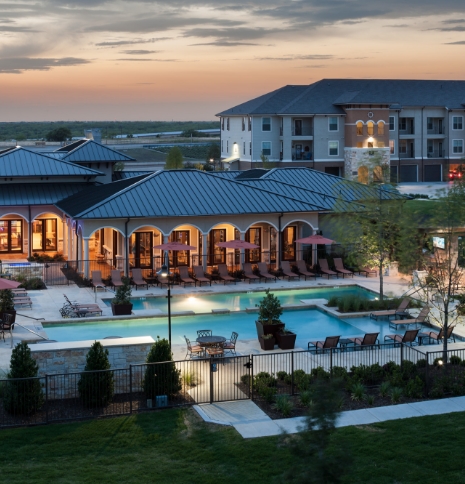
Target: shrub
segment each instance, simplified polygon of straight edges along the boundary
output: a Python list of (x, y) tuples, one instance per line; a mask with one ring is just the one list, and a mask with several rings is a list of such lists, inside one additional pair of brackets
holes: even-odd
[[(6, 411), (12, 414), (30, 415), (36, 412), (43, 404), (44, 400), (40, 380), (36, 378), (38, 373), (38, 363), (32, 358), (30, 349), (25, 341), (16, 345), (12, 352), (10, 363), (10, 370), (7, 374), (8, 381), (5, 382), (3, 390), (3, 405)], [(13, 380), (19, 378), (25, 378), (28, 380)]]
[(424, 384), (420, 377), (416, 376), (414, 379), (410, 379), (407, 383), (404, 388), (404, 392), (407, 397), (414, 398), (422, 398), (424, 394)]
[(112, 300), (112, 303), (116, 305), (126, 304), (130, 304), (131, 300), (130, 298), (132, 293), (132, 289), (130, 285), (130, 279), (127, 277), (122, 277), (122, 285), (118, 287), (116, 291), (115, 296)]
[(329, 372), (325, 371), (323, 367), (320, 366), (311, 370), (311, 375), (316, 378), (318, 379), (329, 380), (331, 375), (330, 374)]
[(452, 365), (459, 365), (461, 362), (462, 361), (460, 357), (456, 355), (452, 355), (449, 359), (449, 363)]
[(276, 398), (276, 402), (273, 406), (273, 408), (277, 410), (279, 412), (285, 417), (289, 417), (293, 409), (293, 404), (289, 396), (287, 395), (280, 395)]
[(387, 381), (383, 381), (385, 382), (382, 382), (379, 388), (379, 392), (381, 397), (383, 397), (383, 398), (388, 396), (391, 386), (389, 382)]
[(435, 358), (433, 362), (433, 365), (437, 367), (441, 367), (443, 364), (443, 358), (441, 357), (437, 357), (439, 358)]
[(402, 388), (398, 387), (392, 387), (389, 393), (391, 400), (393, 403), (397, 403), (401, 400), (402, 394)]
[(285, 371), (278, 371), (276, 374), (277, 378), (282, 381), (285, 380), (286, 375), (287, 377), (287, 372)]
[(364, 399), (366, 394), (366, 390), (365, 386), (361, 383), (357, 383), (352, 386), (351, 393), (351, 399), (356, 401), (360, 401)]
[(143, 383), (143, 388), (147, 398), (152, 399), (159, 395), (163, 395), (172, 396), (179, 392), (182, 388), (180, 370), (176, 368), (175, 364), (172, 360), (172, 354), (169, 342), (165, 338), (161, 339), (157, 335), (157, 340), (152, 346), (146, 358), (147, 367), (146, 368)]
[(389, 362), (384, 365), (383, 364), (383, 369), (385, 372), (385, 373), (389, 375), (399, 368), (399, 365), (392, 361), (389, 361)]
[(249, 374), (243, 374), (240, 379), (243, 384), (249, 387), (250, 387), (251, 383), (251, 378)]
[(303, 391), (300, 395), (300, 402), (302, 406), (306, 407), (310, 407), (313, 403), (313, 401), (312, 396), (313, 396), (312, 392), (308, 391)]
[(197, 385), (197, 377), (194, 372), (190, 371), (186, 371), (188, 372), (183, 373), (182, 378), (184, 385), (188, 386), (193, 387)]
[(346, 369), (344, 367), (334, 366), (332, 369), (332, 377), (335, 378), (339, 378), (343, 380), (346, 380), (348, 377), (348, 373)]
[(255, 306), (259, 308), (258, 315), (258, 320), (264, 323), (271, 324), (280, 323), (280, 317), (283, 311), (281, 304), (278, 298), (267, 289), (266, 294), (260, 302), (260, 303)]
[(43, 280), (39, 277), (34, 277), (27, 279), (23, 282), (22, 282), (20, 287), (24, 288), (28, 290), (39, 290), (46, 289), (46, 286)]
[(417, 372), (417, 368), (416, 364), (408, 360), (404, 360), (401, 367), (402, 372), (404, 381), (405, 380), (407, 380), (416, 376)]
[(385, 376), (385, 372), (383, 368), (377, 363), (370, 366), (362, 365), (357, 367), (353, 366), (351, 369), (352, 375), (353, 373), (354, 380), (358, 380), (366, 384), (371, 384), (380, 382)]
[(370, 405), (370, 406), (374, 404), (375, 399), (374, 395), (366, 394), (364, 399), (367, 404)]
[(416, 364), (417, 366), (417, 368), (425, 368), (427, 365), (427, 360), (425, 359), (419, 359)]
[(333, 295), (328, 299), (327, 306), (330, 307), (338, 307), (339, 299), (341, 299), (337, 296)]
[(95, 341), (89, 350), (86, 357), (86, 365), (78, 383), (78, 389), (80, 397), (86, 407), (102, 407), (107, 405), (112, 400), (114, 393), (114, 383), (113, 374), (110, 370), (110, 363), (108, 359), (108, 350), (103, 348), (100, 342)]

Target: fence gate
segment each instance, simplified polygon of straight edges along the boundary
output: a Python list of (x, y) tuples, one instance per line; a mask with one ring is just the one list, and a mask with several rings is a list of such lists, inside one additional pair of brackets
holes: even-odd
[(226, 401), (249, 399), (249, 390), (248, 385), (243, 383), (240, 379), (245, 375), (251, 376), (251, 360), (249, 355), (245, 356), (239, 356), (224, 358), (217, 358), (209, 359), (206, 363), (209, 367), (209, 389), (210, 403)]

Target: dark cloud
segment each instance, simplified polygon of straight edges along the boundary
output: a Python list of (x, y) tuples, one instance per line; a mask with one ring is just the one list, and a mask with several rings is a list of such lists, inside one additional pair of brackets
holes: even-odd
[(311, 55), (289, 55), (281, 57), (266, 57), (258, 58), (255, 60), (266, 61), (282, 61), (305, 60), (329, 60), (335, 57), (332, 55), (317, 55), (313, 54)]
[(156, 53), (161, 51), (151, 50), (124, 50), (126, 51), (121, 51), (122, 54), (131, 55), (143, 55)]
[(111, 41), (107, 41), (94, 44), (100, 47), (116, 47), (126, 45), (133, 45), (142, 44), (153, 43), (157, 41), (167, 40), (171, 39), (168, 37), (158, 37), (160, 38), (143, 39), (125, 40)]
[(438, 30), (444, 32), (465, 32), (465, 26), (458, 26), (454, 27), (443, 28), (431, 29), (433, 30)]
[(460, 41), (445, 43), (445, 45), (465, 45), (465, 39), (464, 41)]
[(40, 32), (40, 31), (26, 27), (18, 26), (3, 25), (0, 27), (2, 32), (21, 32), (36, 33)]
[(232, 42), (240, 42), (246, 40), (254, 40), (262, 38), (268, 35), (275, 35), (280, 31), (277, 29), (267, 29), (256, 27), (257, 28), (241, 27), (235, 28), (195, 28), (185, 31), (183, 35), (185, 37), (196, 37), (205, 38), (214, 37), (224, 41)]
[(261, 44), (254, 43), (238, 42), (221, 41), (217, 41), (215, 42), (210, 42), (202, 43), (190, 44), (190, 46), (209, 46), (226, 47), (247, 46), (256, 46)]
[(445, 20), (441, 22), (444, 24), (450, 24), (465, 23), (465, 19), (448, 19), (450, 20)]
[(34, 70), (47, 71), (54, 67), (71, 66), (81, 65), (89, 63), (90, 61), (83, 59), (70, 57), (57, 59), (49, 58), (33, 58), (19, 57), (17, 58), (4, 58), (0, 59), (0, 73), (9, 73), (18, 74), (28, 70)]
[(120, 58), (115, 60), (120, 61), (139, 62), (178, 62), (178, 60), (176, 59), (156, 59), (138, 58)]

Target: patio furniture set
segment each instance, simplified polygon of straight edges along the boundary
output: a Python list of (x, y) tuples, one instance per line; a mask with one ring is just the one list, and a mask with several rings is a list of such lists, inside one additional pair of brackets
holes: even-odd
[(197, 338), (194, 344), (191, 343), (190, 339), (184, 336), (187, 347), (186, 358), (204, 358), (208, 357), (212, 358), (217, 357), (224, 357), (225, 353), (236, 354), (236, 344), (238, 336), (238, 333), (232, 332), (231, 336), (228, 340), (225, 337), (213, 334), (212, 330), (197, 330)]

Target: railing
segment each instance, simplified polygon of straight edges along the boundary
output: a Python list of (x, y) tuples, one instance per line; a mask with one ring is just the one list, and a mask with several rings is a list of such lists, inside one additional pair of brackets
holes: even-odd
[(445, 150), (435, 150), (431, 151), (428, 151), (427, 153), (427, 157), (430, 158), (444, 158), (445, 156)]
[(441, 135), (445, 134), (445, 128), (444, 126), (442, 127), (434, 127), (430, 129), (429, 127), (427, 130), (427, 134), (429, 135), (433, 135), (437, 134)]
[(410, 158), (415, 158), (415, 153), (414, 151), (411, 151), (407, 152), (399, 152), (399, 158), (403, 159)]
[(308, 136), (312, 137), (313, 135), (313, 127), (306, 127), (304, 126), (300, 129), (296, 129), (294, 126), (292, 129), (292, 136)]

